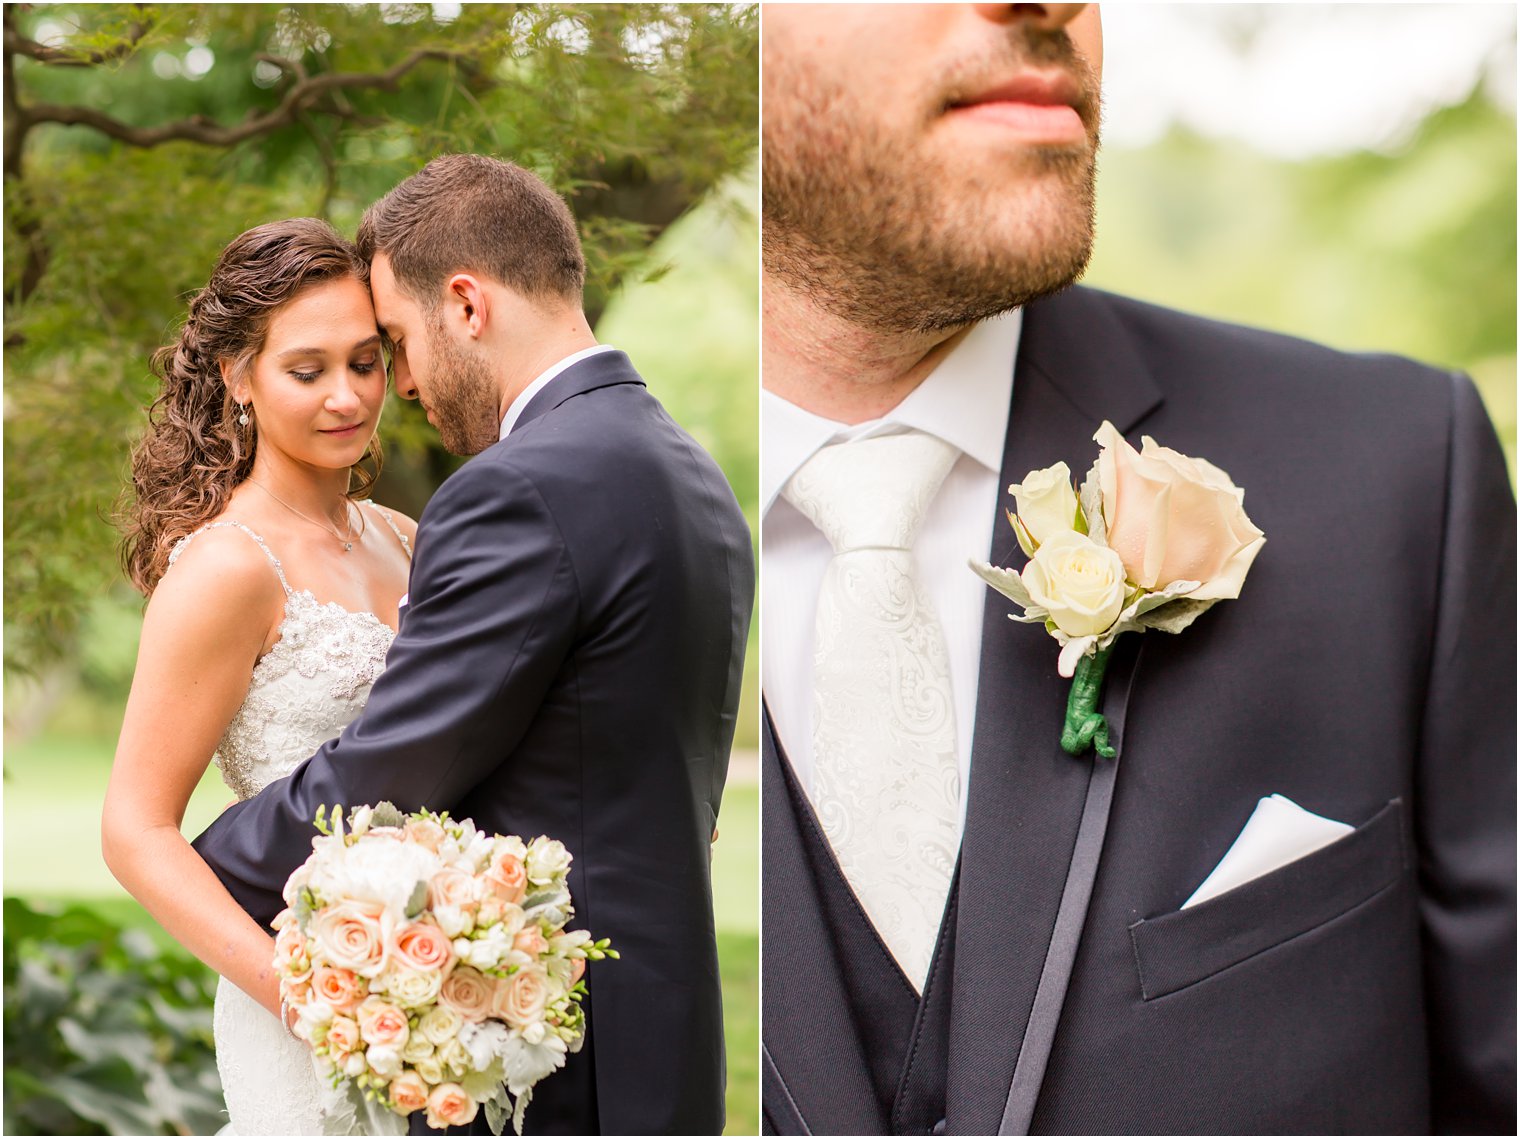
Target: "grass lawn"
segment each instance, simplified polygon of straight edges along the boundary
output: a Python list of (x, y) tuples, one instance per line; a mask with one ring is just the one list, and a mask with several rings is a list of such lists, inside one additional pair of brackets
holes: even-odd
[[(172, 944), (144, 910), (120, 888), (101, 861), (98, 843), (99, 815), (115, 740), (53, 732), (6, 750), (4, 796), (4, 893), (36, 901), (52, 899), (85, 901), (118, 922), (143, 928), (164, 945)], [(714, 903), (723, 986), (728, 1073), (728, 1134), (758, 1134), (759, 1122), (759, 913), (759, 791), (753, 783), (735, 782), (726, 790), (720, 820), (720, 838), (714, 852)], [(188, 807), (184, 831), (196, 835), (232, 797), (214, 769), (200, 783)], [(60, 833), (75, 836), (72, 842), (58, 843)]]

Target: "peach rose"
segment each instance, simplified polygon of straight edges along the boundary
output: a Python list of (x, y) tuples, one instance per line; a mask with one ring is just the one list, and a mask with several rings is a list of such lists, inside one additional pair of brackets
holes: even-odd
[(427, 819), (409, 819), (404, 826), (405, 838), (436, 854), (446, 837), (444, 829), (434, 821)]
[(544, 1011), (548, 996), (548, 983), (541, 970), (534, 968), (524, 968), (509, 977), (499, 981), (494, 995), (492, 1013), (514, 1027), (523, 1028), (539, 1019)]
[(307, 940), (293, 920), (281, 926), (274, 940), (275, 951), (273, 963), (276, 970), (291, 980), (302, 980), (309, 976), (311, 969)]
[(439, 927), (429, 922), (417, 921), (401, 926), (395, 935), (393, 951), (397, 964), (420, 972), (445, 972), (454, 959), (454, 951), (450, 940)]
[(1136, 452), (1107, 420), (1093, 438), (1102, 446), (1098, 466), (1108, 543), (1120, 556), (1130, 579), (1147, 590), (1159, 590), (1174, 581), (1199, 581), (1201, 586), (1185, 595), (1192, 600), (1237, 599), (1246, 575), (1266, 538), (1243, 512), (1243, 493), (1221, 469), (1201, 459), (1189, 457), (1143, 436), (1141, 452)]
[(549, 947), (536, 924), (519, 931), (513, 940), (513, 948), (530, 956), (536, 958)]
[(439, 1084), (427, 1098), (427, 1122), (430, 1127), (440, 1129), (445, 1127), (466, 1125), (474, 1119), (477, 1112), (477, 1103), (455, 1082)]
[(511, 853), (504, 852), (494, 857), (482, 877), (484, 884), (504, 902), (516, 903), (521, 901), (526, 892), (527, 874), (522, 860)]
[(388, 954), (388, 928), (391, 921), (382, 904), (342, 901), (323, 909), (313, 920), (311, 926), (313, 940), (331, 963), (366, 977), (376, 976), (385, 968)]
[(390, 1102), (395, 1111), (403, 1115), (407, 1115), (427, 1105), (427, 1085), (415, 1071), (406, 1071), (391, 1081), (388, 1091)]
[(463, 909), (473, 909), (479, 906), (479, 890), (475, 878), (464, 871), (450, 867), (441, 871), (432, 878), (429, 884), (429, 899), (431, 907), (451, 906)]
[(492, 981), (476, 970), (466, 965), (460, 965), (453, 970), (442, 986), (439, 999), (443, 1005), (454, 1010), (464, 1021), (479, 1022), (489, 1015), (492, 1001), (493, 987)]
[(349, 969), (320, 966), (315, 970), (312, 986), (317, 998), (325, 1002), (339, 1013), (352, 1014), (368, 991), (364, 981)]
[(585, 959), (579, 958), (572, 959), (571, 974), (571, 984), (573, 985), (582, 978), (586, 970), (586, 963)]
[(362, 1037), (367, 1044), (401, 1049), (410, 1034), (407, 1014), (395, 1006), (377, 997), (370, 997), (359, 1006), (357, 1017)]
[(298, 981), (283, 981), (281, 987), (281, 996), (291, 1006), (298, 1009), (309, 1003), (312, 998), (312, 991), (310, 978)]
[(340, 1015), (334, 1017), (327, 1030), (326, 1043), (330, 1057), (338, 1064), (340, 1057), (353, 1052), (359, 1047), (361, 1039), (359, 1027), (356, 1021), (349, 1017)]

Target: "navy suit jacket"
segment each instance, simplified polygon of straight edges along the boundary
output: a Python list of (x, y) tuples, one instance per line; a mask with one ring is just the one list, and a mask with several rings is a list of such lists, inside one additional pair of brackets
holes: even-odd
[(734, 728), (755, 576), (748, 526), (720, 469), (647, 391), (625, 355), (611, 351), (574, 364), (533, 397), (510, 435), (466, 464), (437, 490), (421, 517), (401, 628), (363, 714), (291, 775), (224, 813), (194, 844), (242, 906), (265, 925), (280, 911), (283, 881), (309, 855), (316, 807), (390, 800), (404, 811), (425, 807), (471, 818), (486, 831), (560, 838), (575, 856), (570, 878), (578, 927), (611, 939), (623, 958), (590, 967), (586, 1047), (536, 1089), (526, 1120), (529, 1133), (719, 1133), (723, 1125), (724, 1066), (720, 983), (711, 905), (710, 852)]
[[(1137, 444), (1141, 433), (1228, 470), (1267, 541), (1237, 599), (1217, 605), (1182, 634), (1127, 634), (1118, 640), (1103, 703), (1120, 743), (1116, 762), (1067, 756), (1058, 743), (1069, 683), (1056, 674), (1057, 645), (1038, 628), (1009, 622), (1012, 603), (987, 590), (967, 812), (955, 908), (942, 1129), (951, 1134), (1029, 1133), (1515, 1133), (1515, 506), (1496, 436), (1469, 379), (1390, 357), (1350, 356), (1297, 340), (1196, 318), (1082, 288), (1027, 306), (1000, 486), (1063, 459), (1080, 475), (1098, 452), (1091, 436), (1105, 417)], [(883, 1118), (864, 1075), (828, 1063), (855, 1048), (844, 979), (816, 969), (829, 924), (793, 901), (806, 894), (781, 876), (806, 872), (771, 821), (775, 797), (766, 786), (764, 1030), (766, 1129), (780, 1133), (863, 1133)], [(1178, 910), (1231, 845), (1260, 797), (1276, 793), (1358, 829), (1343, 840), (1208, 902)], [(992, 563), (1023, 565), (999, 500)]]

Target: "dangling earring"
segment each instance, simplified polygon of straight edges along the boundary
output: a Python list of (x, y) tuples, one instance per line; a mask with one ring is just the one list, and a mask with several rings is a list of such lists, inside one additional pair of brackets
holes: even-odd
[(240, 404), (241, 413), (237, 421), (240, 427), (246, 428), (250, 422), (246, 404)]

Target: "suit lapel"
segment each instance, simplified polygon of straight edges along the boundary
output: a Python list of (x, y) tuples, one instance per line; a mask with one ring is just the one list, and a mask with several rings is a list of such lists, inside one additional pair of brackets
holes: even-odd
[(527, 403), (514, 427), (515, 431), (573, 397), (595, 389), (618, 384), (637, 384), (643, 387), (643, 381), (634, 368), (629, 358), (623, 352), (614, 350), (593, 355), (576, 362), (551, 380)]
[[(1043, 974), (1047, 980), (1041, 995), (1041, 1020), (1057, 1017), (1076, 944), (1074, 936), (1061, 948), (1067, 959), (1047, 964), (1064, 895), (1067, 900), (1063, 929), (1070, 930), (1074, 902), (1084, 907), (1097, 859), (1084, 869), (1086, 884), (1067, 881), (1080, 828), (1090, 848), (1097, 822), (1106, 823), (1107, 799), (1102, 799), (1102, 820), (1093, 820), (1089, 794), (1094, 758), (1067, 756), (1058, 742), (1069, 682), (1057, 675), (1057, 645), (1039, 629), (1009, 622), (1010, 602), (988, 589), (984, 618), (967, 819), (962, 849), (946, 1103), (949, 1131), (966, 1135), (998, 1132), (1015, 1069), (1043, 1074), (1045, 1055), (1020, 1057)], [(1160, 395), (1124, 329), (1096, 293), (1074, 289), (1026, 308), (1000, 486), (1019, 481), (1031, 470), (1065, 460), (1080, 481), (1098, 450), (1091, 437), (1105, 417), (1126, 432), (1160, 402)], [(1003, 513), (1012, 501), (1000, 495), (990, 561), (1016, 567), (1023, 560)], [(1031, 1039), (1031, 1047), (1048, 1052), (1051, 1041)]]

